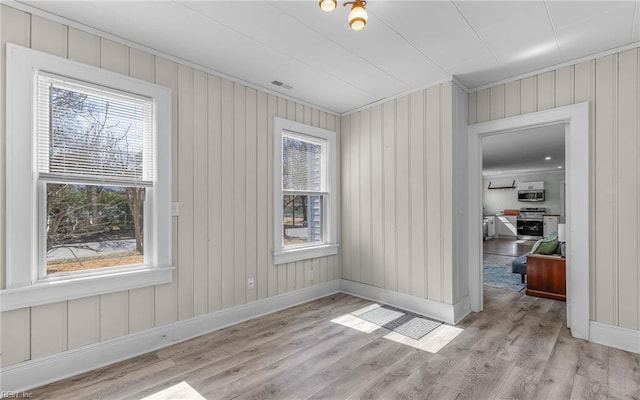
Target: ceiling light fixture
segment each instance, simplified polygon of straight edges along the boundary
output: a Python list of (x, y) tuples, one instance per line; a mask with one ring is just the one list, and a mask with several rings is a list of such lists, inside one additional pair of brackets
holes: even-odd
[(551, 160), (551, 158), (552, 157), (549, 156), (545, 157), (545, 160)]
[[(343, 3), (343, 6), (352, 5), (348, 18), (348, 24), (352, 30), (357, 31), (364, 29), (368, 19), (368, 15), (365, 7), (368, 1), (364, 0), (357, 0), (353, 1), (348, 1)], [(326, 12), (331, 12), (337, 7), (337, 0), (318, 0), (319, 5), (322, 10)]]
[(366, 1), (364, 0), (356, 0), (352, 2), (346, 2), (342, 5), (345, 6), (352, 3), (352, 8), (349, 14), (348, 18), (348, 22), (351, 29), (355, 31), (359, 31), (363, 29), (367, 23), (368, 15), (365, 9)]
[(337, 4), (337, 0), (319, 0), (319, 5), (322, 10), (326, 12), (330, 12), (334, 10), (336, 8)]

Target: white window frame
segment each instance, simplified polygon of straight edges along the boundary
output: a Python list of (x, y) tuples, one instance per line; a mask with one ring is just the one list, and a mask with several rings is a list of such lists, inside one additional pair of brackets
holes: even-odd
[[(6, 288), (0, 291), (0, 310), (4, 311), (171, 282), (173, 273), (171, 257), (171, 92), (168, 88), (41, 52), (7, 43), (6, 94)], [(36, 93), (37, 75), (39, 71), (67, 77), (100, 86), (143, 96), (153, 100), (154, 128), (154, 151), (153, 186), (147, 189), (145, 212), (145, 264), (110, 268), (41, 277), (39, 271), (40, 259), (44, 256), (39, 249), (41, 237), (44, 233), (40, 224), (39, 213), (44, 206), (42, 199), (38, 199), (36, 120)]]
[[(338, 206), (337, 189), (337, 162), (336, 133), (331, 131), (288, 120), (274, 116), (274, 223), (274, 251), (273, 256), (274, 264), (281, 264), (313, 258), (337, 254), (339, 245), (337, 241), (337, 210)], [(326, 194), (323, 206), (323, 223), (324, 241), (320, 243), (311, 243), (307, 245), (283, 246), (283, 197), (285, 193), (282, 186), (283, 170), (282, 137), (286, 133), (307, 137), (312, 141), (320, 141), (326, 143), (326, 153), (324, 160), (327, 164), (323, 166), (323, 176)]]

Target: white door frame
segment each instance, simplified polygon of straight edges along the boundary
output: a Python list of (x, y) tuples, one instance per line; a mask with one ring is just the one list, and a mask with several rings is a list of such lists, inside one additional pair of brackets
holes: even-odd
[(573, 337), (589, 340), (589, 165), (589, 103), (585, 102), (578, 104), (481, 123), (468, 125), (469, 189), (469, 291), (471, 310), (478, 312), (483, 309), (483, 280), (481, 264), (482, 244), (482, 153), (481, 139), (486, 136), (548, 125), (565, 124), (565, 157), (567, 189), (566, 198), (567, 252), (567, 325), (571, 328)]

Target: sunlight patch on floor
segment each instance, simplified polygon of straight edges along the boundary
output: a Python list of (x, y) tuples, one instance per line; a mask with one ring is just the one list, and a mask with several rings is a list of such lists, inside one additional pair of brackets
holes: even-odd
[(184, 381), (181, 382), (161, 391), (144, 398), (141, 400), (207, 400), (203, 396), (194, 389), (187, 383)]
[(436, 353), (444, 347), (463, 331), (463, 329), (442, 324), (420, 339), (416, 340), (401, 334), (395, 332), (391, 332), (383, 337), (384, 338), (406, 345), (425, 351), (432, 353)]
[(333, 318), (332, 322), (366, 333), (370, 333), (382, 327), (362, 319), (350, 314), (347, 314), (334, 319)]
[[(383, 337), (386, 339), (432, 353), (436, 353), (443, 348), (462, 332), (463, 329), (443, 324), (439, 326), (418, 340), (412, 338), (396, 332), (391, 331)], [(371, 333), (383, 327), (358, 317), (382, 306), (379, 304), (375, 303), (336, 318), (330, 321), (365, 333)]]

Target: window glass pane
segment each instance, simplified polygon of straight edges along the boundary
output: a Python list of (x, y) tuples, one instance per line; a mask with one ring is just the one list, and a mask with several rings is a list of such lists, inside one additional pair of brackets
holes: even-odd
[(125, 98), (114, 94), (97, 92), (93, 89), (58, 80), (40, 75), (39, 80), (38, 113), (38, 166), (40, 172), (53, 174), (104, 178), (108, 177), (128, 181), (151, 180), (151, 131), (152, 127), (151, 102)]
[(46, 239), (46, 264), (47, 274), (126, 265), (142, 264), (144, 260), (143, 253), (143, 216), (145, 188), (136, 188), (46, 183), (47, 204)]
[(322, 191), (322, 171), (321, 167), (322, 155), (322, 145), (305, 141), (293, 136), (283, 135), (282, 143), (283, 155), (283, 190), (311, 191)]
[(283, 246), (300, 245), (310, 243), (323, 242), (323, 196), (287, 195), (283, 195)]

